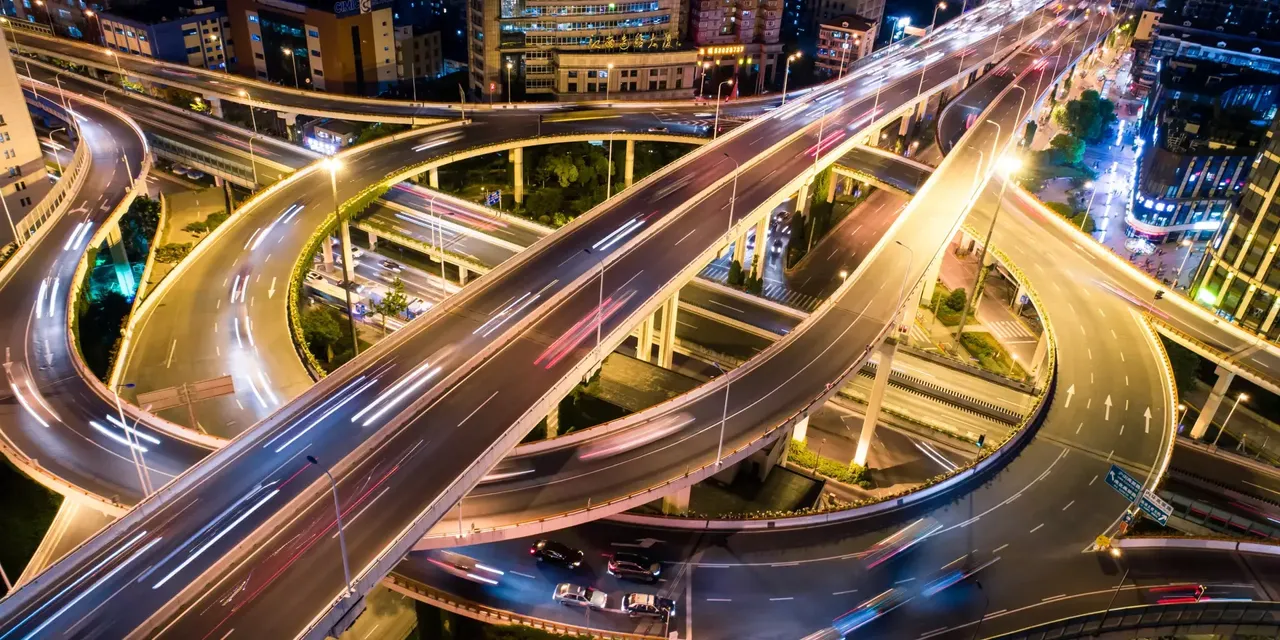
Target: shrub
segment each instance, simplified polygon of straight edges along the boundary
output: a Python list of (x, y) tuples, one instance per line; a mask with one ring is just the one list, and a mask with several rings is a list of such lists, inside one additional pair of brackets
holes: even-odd
[(967, 294), (965, 288), (958, 288), (951, 291), (944, 302), (944, 306), (955, 312), (959, 312), (963, 310), (967, 301)]
[(161, 263), (170, 264), (178, 263), (188, 255), (192, 248), (192, 243), (169, 243), (156, 248), (156, 260)]
[(804, 468), (812, 470), (819, 474), (847, 484), (859, 484), (866, 483), (866, 468), (851, 463), (846, 465), (834, 460), (826, 458), (820, 458), (816, 453), (809, 450), (804, 442), (791, 441), (788, 451), (788, 461)]
[(744, 277), (741, 264), (738, 260), (733, 260), (729, 267), (727, 279), (727, 283), (731, 286), (742, 286), (744, 281)]

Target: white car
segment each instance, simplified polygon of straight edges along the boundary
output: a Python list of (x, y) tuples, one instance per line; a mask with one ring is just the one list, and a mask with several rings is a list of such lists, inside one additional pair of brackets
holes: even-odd
[(562, 605), (567, 606), (589, 607), (593, 609), (602, 610), (607, 607), (608, 594), (604, 592), (590, 587), (585, 587), (568, 583), (562, 583), (557, 585), (553, 594), (553, 599)]
[(322, 281), (325, 279), (323, 275), (315, 271), (308, 271), (306, 278), (311, 281)]

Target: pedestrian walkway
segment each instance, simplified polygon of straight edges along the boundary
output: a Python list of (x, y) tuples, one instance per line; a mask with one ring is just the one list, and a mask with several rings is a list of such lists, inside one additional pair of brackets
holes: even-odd
[(997, 338), (1003, 342), (1009, 343), (1030, 341), (1035, 343), (1036, 337), (1026, 325), (1019, 321), (1013, 320), (1000, 320), (984, 323), (984, 325), (990, 333), (994, 334)]
[[(813, 312), (823, 300), (791, 289), (783, 283), (770, 277), (766, 277), (761, 296), (775, 302), (808, 312)], [(710, 263), (700, 272), (699, 277), (720, 284), (727, 284), (729, 267), (729, 261), (727, 257), (720, 257)]]

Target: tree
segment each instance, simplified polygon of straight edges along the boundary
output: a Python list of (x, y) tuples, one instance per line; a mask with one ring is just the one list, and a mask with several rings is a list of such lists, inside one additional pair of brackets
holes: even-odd
[(303, 331), (303, 337), (312, 353), (323, 353), (327, 361), (331, 356), (333, 347), (345, 338), (336, 311), (323, 305), (313, 305), (301, 312), (300, 321)]
[(737, 259), (730, 262), (727, 279), (727, 283), (731, 286), (741, 286), (744, 282), (744, 277), (741, 263)]
[(532, 191), (525, 200), (524, 207), (530, 216), (536, 218), (543, 216), (551, 216), (561, 211), (564, 202), (563, 193), (560, 189), (543, 187)]
[(386, 334), (386, 325), (389, 316), (398, 316), (408, 309), (409, 304), (405, 291), (404, 282), (397, 276), (392, 282), (390, 288), (382, 298), (373, 305), (373, 310), (382, 316), (382, 326), (384, 338)]
[(957, 312), (961, 311), (964, 307), (967, 301), (967, 294), (965, 288), (958, 288), (951, 291), (944, 303), (947, 308)]
[(1055, 113), (1055, 118), (1059, 125), (1066, 129), (1074, 136), (1086, 142), (1099, 142), (1117, 118), (1113, 102), (1101, 98), (1100, 94), (1094, 90), (1086, 90), (1078, 99), (1067, 102), (1063, 110)]
[(1030, 148), (1032, 144), (1035, 135), (1038, 129), (1038, 124), (1034, 121), (1029, 121), (1026, 125), (1022, 146), (1025, 148)]
[(1066, 134), (1057, 134), (1050, 142), (1054, 163), (1074, 166), (1082, 162), (1085, 149), (1085, 145), (1083, 141), (1074, 136)]
[(568, 154), (548, 153), (542, 157), (539, 163), (536, 175), (540, 178), (540, 182), (544, 183), (552, 177), (556, 178), (562, 188), (566, 188), (578, 179), (579, 171), (574, 161)]

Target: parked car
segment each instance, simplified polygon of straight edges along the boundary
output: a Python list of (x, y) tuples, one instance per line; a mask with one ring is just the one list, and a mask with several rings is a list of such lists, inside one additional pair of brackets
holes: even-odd
[(621, 578), (637, 579), (652, 583), (657, 581), (661, 571), (661, 565), (644, 555), (630, 552), (618, 552), (611, 557), (608, 563), (607, 568), (610, 575)]
[(552, 540), (543, 539), (535, 542), (530, 548), (530, 553), (539, 562), (549, 562), (575, 569), (581, 565), (584, 557), (584, 552)]
[(666, 622), (676, 612), (674, 600), (663, 598), (650, 594), (632, 593), (623, 597), (622, 608), (631, 618), (646, 617), (656, 618)]
[(601, 610), (607, 608), (608, 593), (593, 588), (567, 583), (562, 583), (557, 585), (553, 594), (553, 600), (564, 606), (576, 606)]

